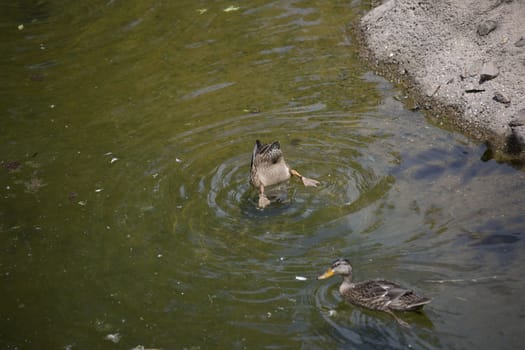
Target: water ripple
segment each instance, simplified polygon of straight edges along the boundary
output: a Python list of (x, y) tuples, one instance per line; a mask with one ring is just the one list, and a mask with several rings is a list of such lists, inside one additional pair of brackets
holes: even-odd
[[(371, 140), (364, 136), (357, 136), (350, 131), (359, 124), (359, 120), (336, 114), (320, 114), (325, 106), (319, 103), (314, 105), (293, 107), (271, 113), (250, 113), (211, 124), (195, 127), (174, 137), (170, 151), (176, 150), (176, 156), (170, 155), (172, 159), (166, 166), (174, 166), (165, 174), (177, 183), (178, 206), (191, 208), (189, 212), (200, 212), (202, 215), (193, 215), (198, 225), (203, 215), (214, 215), (217, 226), (229, 231), (249, 228), (261, 233), (291, 231), (297, 224), (308, 225), (310, 221), (316, 225), (328, 222), (371, 204), (388, 191), (391, 181), (388, 176), (378, 177), (372, 168), (361, 161), (361, 151)], [(269, 189), (269, 194), (276, 198), (275, 202), (263, 211), (256, 208), (257, 194), (249, 185), (249, 171), (251, 152), (255, 139), (266, 141), (279, 139), (288, 163), (307, 177), (318, 179), (321, 183), (317, 188), (307, 188), (295, 179)], [(320, 137), (319, 129), (330, 128), (345, 127), (345, 130)], [(293, 136), (286, 130), (293, 127)], [(173, 159), (179, 159), (180, 164), (174, 164)]]

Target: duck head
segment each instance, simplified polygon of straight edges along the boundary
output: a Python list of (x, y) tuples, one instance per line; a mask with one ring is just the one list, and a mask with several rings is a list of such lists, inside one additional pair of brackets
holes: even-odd
[(344, 277), (351, 277), (352, 273), (352, 267), (349, 260), (343, 258), (339, 258), (333, 262), (330, 268), (324, 273), (317, 278), (320, 279), (324, 279), (329, 278), (335, 275), (341, 275)]

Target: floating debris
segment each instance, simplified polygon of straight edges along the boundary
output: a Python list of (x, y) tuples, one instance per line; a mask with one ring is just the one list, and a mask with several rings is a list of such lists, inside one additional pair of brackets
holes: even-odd
[(202, 8), (200, 9), (195, 10), (200, 14), (202, 15), (203, 14), (207, 12), (208, 10), (209, 9)]
[(122, 336), (118, 333), (113, 333), (115, 334), (108, 334), (104, 339), (108, 340), (116, 344), (117, 343), (120, 341), (121, 337)]
[(23, 30), (24, 29), (24, 25), (23, 24), (19, 24), (21, 25), (18, 25), (17, 29), (18, 27), (18, 30)]
[(43, 183), (43, 180), (39, 178), (35, 177), (31, 177), (30, 181), (24, 183), (25, 186), (27, 191), (32, 193), (36, 192), (41, 188), (45, 186), (47, 186), (47, 184)]
[(307, 279), (306, 277), (302, 276), (295, 276), (295, 279), (301, 281), (306, 281)]
[(94, 190), (96, 191), (94, 192), (99, 193), (103, 191), (103, 189), (101, 188), (99, 188)]
[(110, 161), (110, 164), (112, 164), (116, 162), (117, 160), (118, 162), (118, 158), (117, 157), (113, 157)]
[(17, 161), (13, 161), (3, 162), (3, 161), (0, 163), (2, 167), (8, 170), (16, 170), (20, 168), (21, 164), (21, 163)]
[(178, 163), (181, 163), (183, 161), (181, 159), (177, 158), (174, 160)]
[(237, 6), (230, 5), (230, 6), (224, 9), (223, 11), (226, 12), (238, 11), (241, 8)]
[(80, 201), (79, 200), (78, 205), (83, 206), (85, 206), (87, 203), (87, 201)]

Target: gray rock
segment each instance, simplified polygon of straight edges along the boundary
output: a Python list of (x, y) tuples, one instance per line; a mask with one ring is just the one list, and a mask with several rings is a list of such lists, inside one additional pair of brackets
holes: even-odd
[(491, 80), (497, 77), (499, 73), (499, 71), (496, 66), (493, 62), (486, 62), (482, 67), (480, 73), (480, 78), (479, 83), (481, 84), (487, 80)]
[[(361, 19), (359, 34), (365, 45), (363, 55), (376, 67), (394, 81), (400, 78), (405, 71), (410, 78), (409, 85), (415, 105), (414, 109), (432, 108), (433, 112), (445, 115), (462, 131), (476, 139), (487, 142), (493, 150), (505, 154), (508, 136), (525, 138), (525, 120), (517, 118), (517, 111), (525, 108), (525, 46), (516, 48), (515, 43), (525, 35), (524, 18), (525, 0), (458, 0), (436, 1), (408, 0), (388, 0), (383, 5), (374, 8)], [(479, 25), (488, 20), (495, 20), (497, 28), (484, 37), (477, 33), (478, 25), (482, 34), (486, 25)], [(512, 103), (506, 104), (492, 100), (498, 91)], [(515, 156), (525, 160), (525, 145), (523, 151)], [(392, 52), (398, 63), (398, 67), (392, 66)], [(511, 121), (524, 125), (513, 127), (508, 126)], [(439, 93), (433, 94), (438, 84), (442, 84)], [(450, 77), (456, 77), (453, 82), (446, 84)], [(482, 72), (483, 62), (494, 62), (487, 64)], [(504, 102), (503, 98), (495, 98)]]
[(486, 20), (484, 21), (478, 25), (477, 32), (480, 36), (485, 36), (489, 34), (492, 31), (497, 28), (497, 22), (496, 22), (492, 20)]

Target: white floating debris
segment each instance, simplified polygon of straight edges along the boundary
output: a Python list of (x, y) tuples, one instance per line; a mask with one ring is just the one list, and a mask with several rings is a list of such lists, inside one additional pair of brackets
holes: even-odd
[(23, 30), (24, 29), (24, 25), (23, 24), (19, 24), (21, 25), (18, 25), (17, 29), (18, 27), (18, 30)]
[(99, 188), (94, 190), (96, 191), (94, 192), (99, 193), (103, 191), (103, 189), (101, 188)]
[(177, 158), (175, 159), (177, 163), (181, 163), (183, 161), (181, 159)]
[(154, 179), (158, 177), (159, 174), (158, 173), (154, 173), (152, 176)]
[(306, 281), (307, 279), (306, 277), (302, 276), (295, 276), (295, 279), (301, 281)]
[(163, 257), (163, 255), (162, 254), (158, 254), (157, 257), (158, 259), (159, 257), (159, 259)]
[(87, 201), (80, 201), (79, 200), (78, 205), (83, 206), (85, 206), (87, 203)]
[(223, 11), (225, 12), (229, 12), (236, 11), (240, 9), (240, 7), (231, 5), (230, 6), (224, 9)]
[(118, 343), (120, 341), (121, 337), (122, 336), (118, 333), (113, 333), (115, 334), (110, 334), (106, 335), (105, 339), (110, 341), (114, 343)]
[(331, 318), (332, 317), (337, 315), (337, 311), (332, 309), (333, 310), (329, 310), (328, 314)]
[(112, 155), (112, 152), (108, 152), (103, 155), (108, 156)]
[(202, 15), (203, 14), (207, 12), (208, 10), (209, 9), (202, 8), (200, 9), (195, 10), (200, 14)]
[(53, 105), (52, 103), (50, 106), (51, 109), (54, 109), (55, 107), (54, 103)]
[(118, 162), (118, 158), (117, 157), (113, 157), (110, 161), (110, 164), (112, 164), (116, 162), (117, 160)]

